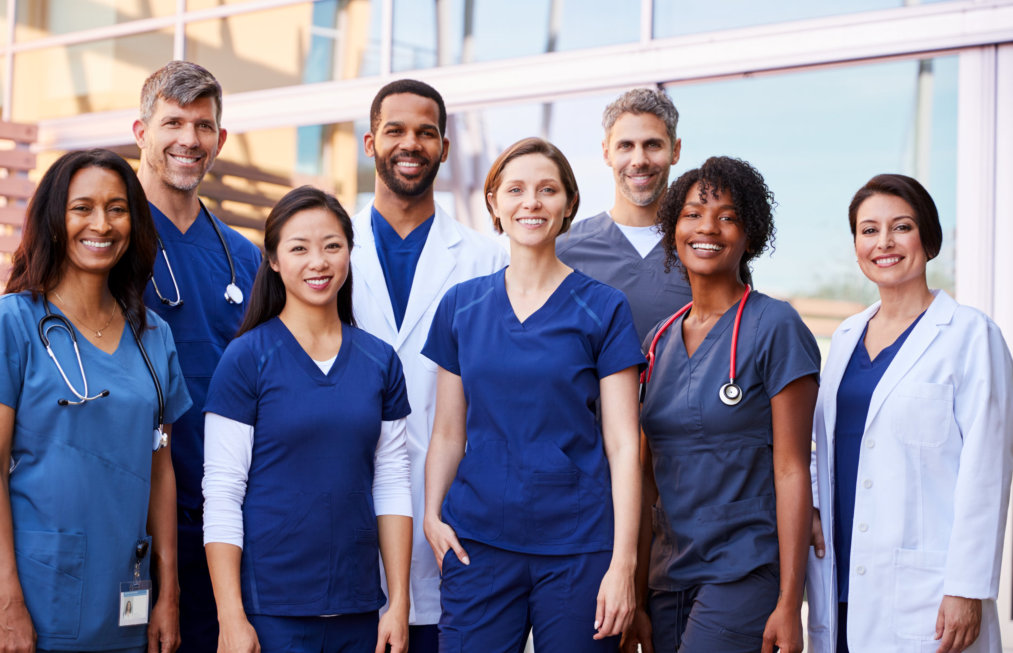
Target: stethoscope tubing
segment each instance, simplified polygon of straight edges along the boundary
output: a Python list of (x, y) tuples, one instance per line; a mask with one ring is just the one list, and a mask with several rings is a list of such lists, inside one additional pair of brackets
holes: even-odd
[[(748, 297), (751, 291), (751, 286), (747, 283), (739, 304), (733, 326), (732, 339), (730, 351), (729, 376), (729, 381), (718, 390), (721, 401), (727, 405), (735, 405), (741, 400), (742, 394), (741, 390), (735, 382), (736, 370), (736, 358), (738, 338), (742, 315)], [(693, 302), (691, 301), (681, 308), (663, 323), (654, 336), (646, 356), (647, 360), (647, 367), (641, 374), (641, 401), (643, 401), (646, 391), (646, 386), (651, 377), (656, 357), (656, 347), (661, 337), (671, 326), (678, 319), (691, 309)]]
[[(43, 297), (45, 314), (39, 321), (37, 326), (40, 339), (50, 357), (67, 386), (78, 400), (57, 399), (58, 406), (78, 405), (110, 395), (109, 389), (104, 390), (93, 396), (88, 396), (88, 383), (80, 353), (76, 330), (67, 318), (52, 312), (48, 299)], [(52, 349), (48, 333), (55, 328), (62, 328), (68, 332), (72, 342), (84, 387), (84, 393), (78, 392), (67, 376), (63, 368)], [(156, 429), (161, 431), (164, 420), (165, 401), (160, 381), (138, 333), (136, 326), (128, 318), (127, 323), (129, 327), (154, 384), (158, 403), (158, 415)]]
[[(202, 201), (198, 199), (201, 214), (206, 215), (222, 246), (230, 271), (230, 280), (225, 292), (225, 299), (230, 303), (238, 304), (243, 302), (242, 293), (236, 282), (237, 278), (235, 264), (229, 247), (222, 231)], [(151, 280), (154, 291), (161, 302), (166, 305), (172, 307), (182, 306), (183, 302), (177, 281), (165, 247), (160, 235), (156, 233), (156, 241), (174, 286), (175, 300), (171, 300), (162, 295), (152, 272)]]

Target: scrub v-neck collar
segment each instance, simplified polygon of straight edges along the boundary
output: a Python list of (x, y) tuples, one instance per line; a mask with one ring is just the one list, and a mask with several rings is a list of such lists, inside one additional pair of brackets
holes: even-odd
[(279, 317), (274, 317), (269, 323), (279, 335), (291, 356), (303, 370), (306, 375), (321, 385), (333, 385), (338, 371), (343, 367), (343, 360), (347, 358), (348, 342), (351, 337), (352, 326), (342, 323), (342, 340), (334, 361), (326, 375), (312, 358), (303, 348), (295, 337)]
[(533, 327), (550, 315), (556, 308), (564, 303), (565, 294), (578, 273), (573, 269), (562, 280), (543, 303), (522, 321), (517, 316), (506, 292), (505, 275), (507, 267), (496, 273), (495, 294), (497, 300), (503, 308), (505, 317), (509, 328), (519, 330), (526, 330)]

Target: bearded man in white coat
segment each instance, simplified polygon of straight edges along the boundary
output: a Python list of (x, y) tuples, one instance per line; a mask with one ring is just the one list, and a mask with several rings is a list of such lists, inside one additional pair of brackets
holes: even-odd
[[(446, 160), (450, 144), (445, 136), (447, 116), (443, 99), (433, 87), (415, 80), (397, 80), (383, 87), (373, 99), (370, 115), (370, 129), (364, 138), (365, 153), (376, 161), (375, 200), (353, 217), (354, 245), (351, 255), (354, 317), (359, 327), (393, 345), (402, 361), (412, 413), (406, 418), (414, 517), (411, 568), (409, 649), (414, 653), (438, 652), (437, 625), (440, 615), (440, 575), (434, 556), (421, 528), (424, 511), (424, 467), (434, 416), (437, 366), (419, 354), (428, 335), (434, 312), (445, 292), (457, 283), (495, 272), (507, 264), (507, 253), (494, 241), (453, 220), (435, 203), (433, 186), (440, 164)], [(387, 606), (399, 610), (405, 606)]]

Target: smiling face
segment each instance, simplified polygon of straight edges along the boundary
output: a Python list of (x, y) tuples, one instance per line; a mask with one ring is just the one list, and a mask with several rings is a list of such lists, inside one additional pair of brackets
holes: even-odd
[(227, 132), (217, 126), (215, 100), (211, 97), (202, 97), (183, 107), (170, 100), (158, 99), (151, 117), (147, 122), (136, 121), (134, 125), (135, 140), (141, 151), (141, 178), (156, 180), (169, 190), (180, 192), (194, 191), (210, 168), (225, 142)]
[(432, 99), (409, 93), (401, 93), (388, 96), (383, 99), (376, 131), (367, 133), (364, 138), (365, 153), (375, 159), (375, 167), (380, 181), (396, 196), (416, 197), (430, 191), (441, 164), (447, 158), (449, 142), (439, 131), (439, 106)]
[(543, 154), (526, 154), (512, 159), (503, 167), (498, 187), (487, 195), (488, 202), (502, 230), (510, 238), (511, 243), (529, 247), (549, 246), (554, 247), (554, 241), (562, 229), (564, 219), (573, 211), (573, 199), (568, 197), (556, 163)]
[(648, 113), (624, 113), (615, 122), (602, 145), (605, 161), (612, 169), (616, 187), (616, 203), (626, 202), (637, 207), (651, 206), (660, 199), (667, 186), (670, 167), (678, 161), (681, 144), (679, 140), (673, 145), (670, 140), (664, 121), (656, 115)]
[(713, 186), (701, 197), (699, 181), (687, 191), (685, 202), (675, 225), (674, 238), (677, 253), (691, 278), (695, 275), (704, 276), (726, 275), (739, 281), (740, 262), (747, 249), (747, 237), (731, 196), (726, 190), (717, 190)]
[(294, 213), (282, 227), (276, 252), (270, 263), (271, 268), (279, 274), (286, 290), (286, 307), (296, 303), (314, 307), (332, 306), (336, 303), (338, 294), (348, 275), (350, 250), (346, 236), (338, 219), (331, 211), (321, 207), (315, 207)]
[(873, 194), (863, 201), (856, 212), (855, 246), (856, 254), (862, 273), (880, 287), (898, 287), (910, 284), (925, 285), (927, 257), (922, 243), (914, 210), (906, 201), (897, 196), (884, 194)]
[(63, 273), (72, 272), (107, 275), (125, 253), (130, 244), (131, 222), (125, 184), (118, 174), (108, 169), (97, 167), (87, 167), (79, 170), (72, 176), (68, 189), (68, 200), (66, 208), (67, 254)]

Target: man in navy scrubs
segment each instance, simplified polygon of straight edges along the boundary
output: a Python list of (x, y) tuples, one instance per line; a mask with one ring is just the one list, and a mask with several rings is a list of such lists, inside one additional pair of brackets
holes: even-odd
[(641, 88), (626, 92), (605, 109), (602, 122), (605, 132), (602, 148), (605, 162), (612, 170), (615, 183), (614, 203), (611, 210), (574, 223), (569, 231), (557, 240), (557, 254), (563, 262), (589, 276), (624, 292), (630, 304), (637, 332), (641, 340), (653, 326), (691, 300), (690, 289), (680, 270), (664, 271), (665, 256), (659, 231), (654, 228), (657, 212), (667, 187), (670, 167), (679, 161), (681, 141), (676, 135), (678, 112), (665, 91)]
[[(157, 254), (152, 281), (145, 292), (145, 303), (170, 325), (193, 406), (173, 426), (171, 447), (177, 490), (179, 589), (181, 652), (215, 652), (219, 643), (217, 615), (203, 544), (202, 494), (204, 421), (203, 410), (210, 379), (225, 348), (238, 329), (245, 307), (241, 294), (248, 296), (260, 261), (258, 248), (212, 215), (198, 199), (197, 188), (226, 141), (226, 130), (221, 127), (222, 94), (220, 85), (206, 69), (189, 62), (173, 61), (151, 75), (142, 87), (140, 117), (133, 123), (133, 133), (141, 154), (138, 176), (148, 199), (163, 248)], [(163, 586), (158, 589), (163, 598), (177, 589)]]
[[(424, 508), (424, 469), (435, 409), (436, 365), (421, 355), (437, 305), (448, 289), (460, 282), (497, 271), (507, 264), (506, 252), (498, 244), (455, 221), (435, 203), (433, 184), (441, 163), (446, 160), (451, 142), (445, 137), (447, 116), (443, 99), (435, 89), (421, 81), (397, 80), (381, 88), (372, 102), (369, 131), (364, 138), (365, 153), (376, 161), (375, 199), (353, 218), (354, 244), (351, 255), (354, 316), (359, 327), (393, 345), (403, 365), (411, 411), (407, 423), (414, 517), (411, 587), (409, 649), (414, 653), (437, 653), (437, 625), (440, 615), (439, 572), (434, 555), (422, 531)], [(387, 606), (391, 609), (404, 609), (408, 606)]]

